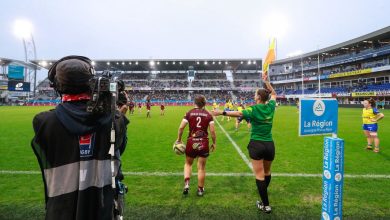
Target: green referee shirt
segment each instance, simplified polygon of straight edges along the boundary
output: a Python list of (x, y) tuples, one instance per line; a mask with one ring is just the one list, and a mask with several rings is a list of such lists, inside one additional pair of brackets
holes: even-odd
[(272, 128), (272, 124), (275, 110), (276, 102), (275, 100), (271, 100), (266, 104), (257, 104), (247, 108), (241, 111), (244, 119), (249, 119), (252, 125), (251, 130), (251, 140), (268, 141), (273, 141), (271, 132)]

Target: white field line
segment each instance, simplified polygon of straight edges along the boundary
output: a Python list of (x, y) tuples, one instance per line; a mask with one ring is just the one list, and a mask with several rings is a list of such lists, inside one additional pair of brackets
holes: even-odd
[[(183, 172), (123, 172), (124, 175), (129, 176), (151, 176), (156, 177), (160, 176), (165, 177), (179, 176), (183, 176)], [(357, 178), (364, 179), (368, 178), (381, 179), (390, 179), (390, 175), (380, 174), (345, 174), (344, 177), (347, 178)], [(322, 174), (295, 173), (294, 173), (272, 173), (272, 176), (277, 177), (308, 177), (321, 178)], [(225, 177), (253, 177), (253, 173), (217, 173), (210, 172), (205, 174), (208, 176)], [(42, 173), (39, 171), (34, 171), (0, 170), (0, 175), (4, 174), (21, 175), (37, 175)], [(192, 174), (195, 176), (198, 174), (194, 173)]]
[(249, 168), (251, 170), (253, 170), (252, 164), (250, 162), (243, 152), (242, 152), (240, 148), (236, 143), (226, 131), (216, 118), (215, 116), (214, 118), (215, 120), (218, 125), (222, 131), (232, 144), (238, 153)]

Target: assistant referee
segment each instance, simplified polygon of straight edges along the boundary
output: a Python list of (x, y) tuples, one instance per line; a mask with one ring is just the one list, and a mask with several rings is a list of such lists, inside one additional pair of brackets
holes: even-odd
[(256, 206), (262, 211), (266, 213), (271, 213), (271, 207), (269, 203), (267, 189), (271, 180), (271, 165), (275, 155), (275, 148), (271, 132), (276, 103), (276, 93), (265, 75), (263, 79), (266, 89), (258, 89), (255, 94), (255, 98), (256, 104), (241, 111), (226, 111), (214, 110), (212, 115), (216, 116), (221, 115), (235, 117), (241, 117), (250, 121), (252, 125), (250, 141), (247, 147), (249, 152), (249, 155), (252, 160), (253, 169), (255, 174), (257, 188), (262, 202), (258, 201), (256, 202)]

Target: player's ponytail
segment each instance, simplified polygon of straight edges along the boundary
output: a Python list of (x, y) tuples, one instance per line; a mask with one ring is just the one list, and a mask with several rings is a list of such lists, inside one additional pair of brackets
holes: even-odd
[(370, 106), (374, 108), (375, 106), (376, 108), (376, 101), (372, 98), (371, 98), (367, 101), (372, 105)]

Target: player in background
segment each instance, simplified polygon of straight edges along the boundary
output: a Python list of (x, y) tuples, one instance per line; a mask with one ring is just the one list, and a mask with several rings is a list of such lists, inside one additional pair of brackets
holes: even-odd
[(150, 114), (151, 107), (151, 103), (149, 99), (146, 103), (147, 115), (146, 117), (149, 118), (151, 118), (151, 112)]
[[(227, 111), (225, 112), (231, 111), (229, 107), (230, 107), (230, 102), (229, 104), (230, 100), (226, 100), (224, 107), (224, 111)], [(220, 120), (223, 121), (224, 121), (224, 118), (227, 117), (227, 121), (230, 121), (230, 116), (222, 116), (224, 117)]]
[(131, 99), (128, 105), (129, 107), (129, 114), (134, 114), (134, 112), (135, 104), (133, 100)]
[[(234, 105), (232, 101), (230, 99), (228, 103), (229, 109), (229, 111), (234, 111)], [(228, 121), (230, 121), (231, 117), (228, 117)]]
[(219, 105), (217, 103), (215, 99), (212, 106), (213, 110), (215, 110), (219, 109)]
[(192, 165), (195, 158), (198, 158), (197, 166), (198, 172), (198, 185), (197, 196), (203, 196), (204, 192), (205, 179), (206, 173), (206, 162), (209, 155), (209, 147), (208, 130), (209, 128), (212, 140), (211, 151), (214, 151), (216, 148), (216, 136), (213, 118), (211, 114), (205, 109), (206, 101), (205, 97), (202, 95), (197, 95), (194, 100), (195, 108), (187, 112), (184, 117), (182, 121), (178, 130), (178, 137), (176, 142), (181, 142), (183, 132), (187, 124), (189, 124), (189, 135), (187, 139), (186, 149), (185, 153), (186, 157), (184, 168), (184, 184), (183, 195), (188, 195), (189, 192), (190, 180), (192, 169)]
[(139, 102), (138, 105), (138, 110), (139, 114), (141, 114), (142, 106), (142, 102)]
[(264, 74), (262, 79), (267, 89), (258, 89), (255, 94), (255, 98), (256, 104), (241, 111), (222, 111), (213, 111), (214, 116), (222, 115), (236, 117), (242, 117), (245, 119), (250, 119), (252, 127), (251, 130), (251, 136), (250, 141), (247, 147), (249, 152), (250, 157), (252, 160), (252, 164), (256, 180), (257, 187), (261, 200), (256, 202), (256, 205), (258, 209), (266, 213), (271, 213), (271, 208), (268, 197), (268, 189), (271, 179), (271, 165), (275, 155), (275, 147), (271, 133), (276, 103), (276, 93), (268, 80), (268, 76)]
[(384, 98), (382, 101), (378, 101), (377, 104), (377, 108), (384, 109), (385, 103)]
[(371, 150), (373, 141), (375, 145), (374, 152), (377, 153), (379, 152), (379, 147), (380, 141), (378, 137), (377, 130), (378, 132), (378, 126), (377, 122), (383, 118), (384, 114), (379, 112), (377, 108), (376, 109), (376, 104), (374, 99), (370, 98), (369, 100), (364, 100), (363, 102), (363, 106), (364, 106), (362, 114), (363, 122), (363, 127), (364, 133), (367, 139), (367, 145), (366, 149)]
[[(249, 132), (251, 128), (250, 119), (244, 119), (243, 117), (239, 117), (237, 118), (236, 119), (236, 131), (238, 131), (240, 125), (243, 120), (245, 120), (247, 124), (248, 130)], [(238, 111), (242, 112), (245, 108), (245, 107), (241, 102), (237, 107), (237, 111)]]
[(229, 104), (229, 109), (232, 111), (236, 110), (235, 109), (236, 104), (232, 101), (230, 101)]
[(160, 114), (162, 116), (166, 115), (165, 114), (165, 107), (164, 103), (161, 103), (160, 108), (161, 111)]

